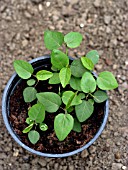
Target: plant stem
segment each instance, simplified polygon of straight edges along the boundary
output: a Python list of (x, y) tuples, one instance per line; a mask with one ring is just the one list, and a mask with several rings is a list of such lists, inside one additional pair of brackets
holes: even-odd
[(89, 95), (90, 95), (94, 98), (99, 101), (99, 99), (91, 94), (90, 92)]
[(37, 80), (37, 82), (34, 87), (36, 87), (39, 82), (39, 80)]
[(68, 57), (68, 48), (66, 46), (66, 54)]

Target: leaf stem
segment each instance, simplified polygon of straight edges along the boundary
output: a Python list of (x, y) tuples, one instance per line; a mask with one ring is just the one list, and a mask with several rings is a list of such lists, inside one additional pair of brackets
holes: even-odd
[(68, 49), (66, 45), (66, 54), (68, 57)]
[(97, 100), (100, 101), (99, 99), (90, 93), (88, 94), (90, 95)]
[(38, 79), (37, 82), (34, 87), (36, 87), (38, 85), (39, 81)]

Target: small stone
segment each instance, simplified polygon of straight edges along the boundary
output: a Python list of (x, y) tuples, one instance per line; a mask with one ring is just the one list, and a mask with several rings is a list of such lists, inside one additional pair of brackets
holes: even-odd
[(67, 166), (63, 166), (63, 170), (67, 170)]
[(101, 70), (103, 66), (101, 65), (103, 64), (98, 64), (94, 67), (98, 70)]
[(84, 24), (82, 22), (80, 25), (80, 28), (83, 28), (84, 26)]
[(120, 163), (112, 163), (112, 170), (120, 170), (123, 165)]
[(72, 5), (73, 5), (79, 2), (79, 0), (65, 0)]
[(29, 155), (25, 155), (24, 157), (23, 155), (23, 160), (28, 161), (29, 159)]
[(22, 46), (25, 47), (28, 45), (28, 39), (27, 41), (26, 39), (22, 41)]
[(46, 6), (49, 7), (51, 3), (52, 2), (46, 2)]
[(22, 169), (25, 170), (31, 169), (30, 168), (30, 164), (28, 163), (23, 163), (22, 165)]
[(114, 64), (113, 67), (113, 68), (115, 71), (118, 67), (118, 65)]
[(111, 33), (111, 31), (110, 27), (106, 27), (106, 33), (109, 33), (107, 34)]
[(101, 5), (101, 0), (95, 0), (93, 4), (94, 4), (95, 7), (100, 7)]
[(55, 162), (54, 167), (55, 170), (58, 169), (59, 165), (60, 164), (56, 163)]
[(111, 43), (115, 46), (117, 46), (117, 39), (115, 38), (113, 39), (111, 39)]
[(0, 7), (0, 11), (1, 13), (4, 12), (7, 7), (5, 4)]
[(38, 161), (39, 164), (43, 167), (45, 167), (47, 163), (45, 159), (40, 158)]
[(31, 18), (31, 14), (29, 12), (25, 11), (24, 14), (26, 18), (30, 19)]
[(122, 170), (126, 170), (128, 168), (126, 166), (122, 166)]
[(109, 24), (111, 20), (111, 16), (105, 15), (104, 18), (104, 23), (108, 25)]
[(75, 170), (75, 169), (74, 165), (69, 165), (68, 169), (69, 167), (69, 170)]
[(40, 3), (38, 7), (39, 11), (42, 11), (43, 9), (42, 3), (41, 5)]
[(13, 155), (15, 157), (17, 157), (19, 154), (19, 150), (17, 149), (15, 149)]
[(94, 153), (96, 151), (96, 147), (92, 145), (91, 147), (90, 145), (89, 151), (90, 153)]
[(125, 63), (126, 66), (128, 66), (128, 60), (126, 60)]
[(117, 152), (115, 155), (116, 160), (117, 159), (120, 159), (121, 157), (120, 152)]
[(114, 132), (114, 136), (118, 137), (117, 136), (119, 135), (118, 132)]
[(0, 155), (0, 159), (6, 159), (7, 157), (8, 156), (4, 153), (1, 153)]
[(89, 154), (87, 150), (83, 150), (81, 153), (81, 157), (84, 158), (86, 158)]

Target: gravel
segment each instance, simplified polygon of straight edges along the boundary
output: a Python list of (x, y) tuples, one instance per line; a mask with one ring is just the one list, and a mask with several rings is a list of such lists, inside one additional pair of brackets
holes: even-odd
[(43, 158), (29, 153), (16, 144), (9, 134), (8, 134), (3, 122), (2, 116), (0, 114), (0, 170), (29, 170), (27, 169), (36, 170), (53, 170), (51, 169), (65, 170), (128, 170), (128, 152), (127, 148), (128, 140), (128, 118), (127, 114), (128, 100), (128, 95), (127, 91), (128, 87), (128, 57), (127, 59), (128, 49), (127, 14), (128, 4), (128, 0), (119, 0), (113, 1), (103, 0), (105, 1), (97, 0), (64, 0), (66, 1), (58, 0), (53, 1), (49, 0), (29, 0), (31, 1), (23, 0), (0, 1), (0, 97), (1, 97), (5, 86), (8, 80), (14, 71), (12, 65), (13, 59), (23, 59), (27, 61), (44, 54), (48, 54), (50, 52), (44, 47), (43, 40), (43, 34), (44, 30), (49, 29), (61, 31), (65, 33), (72, 31), (80, 31), (83, 35), (83, 42), (81, 47), (72, 50), (68, 55), (84, 55), (91, 49), (95, 49), (99, 51), (100, 57), (101, 59), (95, 69), (96, 72), (105, 70), (112, 71), (116, 76), (119, 83), (119, 89), (109, 92), (110, 98), (110, 110), (108, 122), (102, 134), (92, 146), (80, 153), (67, 158), (59, 159)]

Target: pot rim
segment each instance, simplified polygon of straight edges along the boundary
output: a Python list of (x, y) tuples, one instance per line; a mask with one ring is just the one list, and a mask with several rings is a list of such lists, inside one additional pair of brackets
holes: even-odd
[[(6, 112), (7, 102), (6, 104), (7, 96), (8, 92), (10, 88), (12, 82), (17, 75), (18, 74), (14, 73), (7, 83), (7, 84), (4, 90), (2, 98), (2, 114), (5, 125), (8, 131), (15, 141), (22, 147), (28, 151), (39, 156), (47, 157), (58, 158), (67, 157), (78, 153), (86, 149), (92, 144), (96, 141), (96, 140), (101, 134), (106, 124), (108, 116), (109, 110), (109, 102), (107, 99), (104, 107), (104, 116), (103, 121), (99, 129), (93, 138), (86, 144), (82, 147), (73, 151), (67, 153), (59, 154), (45, 153), (37, 151), (33, 149), (32, 149), (20, 141), (18, 137), (12, 129), (12, 127), (11, 127), (9, 122), (7, 113)], [(43, 55), (45, 56), (38, 57), (29, 61), (29, 63), (33, 63), (38, 61), (41, 60), (50, 58), (50, 56), (48, 55)], [(68, 57), (72, 60), (74, 59), (72, 57)]]

